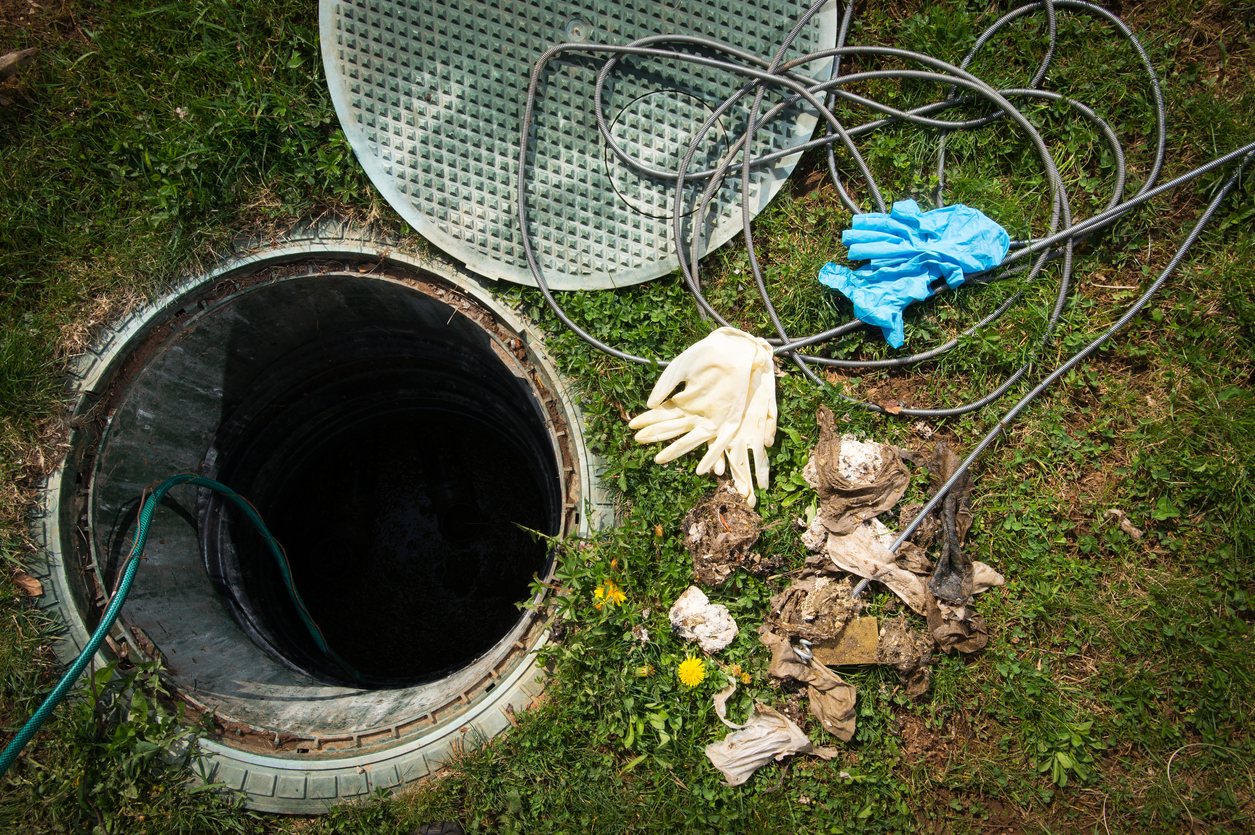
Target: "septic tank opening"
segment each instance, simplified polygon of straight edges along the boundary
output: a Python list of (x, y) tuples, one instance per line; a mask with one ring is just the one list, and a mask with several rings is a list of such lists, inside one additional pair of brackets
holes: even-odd
[[(559, 479), (551, 447), (528, 388), (509, 375), (491, 351), (443, 332), (400, 324), (371, 323), (298, 344), (264, 370), (243, 372), (252, 381), (216, 434), (206, 459), (206, 471), (250, 499), (287, 552), (295, 585), (327, 643), (373, 687), (405, 686), (438, 678), (485, 653), (517, 623), (533, 577), (546, 574), (546, 544), (529, 532), (557, 533), (560, 523)], [(246, 634), (283, 663), (322, 681), (351, 685), (344, 670), (316, 648), (262, 539), (234, 506), (208, 491), (202, 497), (202, 544), (211, 578)]]
[(408, 254), (337, 223), (301, 229), (275, 247), (244, 254), (188, 282), (109, 329), (75, 372), (76, 399), (66, 465), (50, 478), (35, 531), (44, 545), (44, 605), (64, 627), (53, 647), (67, 660), (80, 654), (110, 593), (135, 532), (137, 504), (148, 485), (188, 471), (223, 480), (257, 505), (287, 552), (300, 594), (333, 649), (365, 674), (365, 688), (314, 650), (253, 531), (187, 483), (173, 488), (153, 514), (144, 558), (108, 644), (113, 656), (159, 661), (168, 691), (211, 733), (199, 740), (197, 773), (244, 795), (255, 810), (320, 813), (331, 803), (423, 780), (474, 740), (505, 732), (543, 690), (544, 666), (536, 652), (547, 643), (546, 598), (532, 583), (548, 584), (555, 568), (546, 546), (522, 527), (557, 538), (586, 535), (613, 523), (613, 504), (596, 477), (602, 465), (584, 443), (580, 410), (532, 325), (494, 297), (483, 281), (441, 260)]
[[(270, 551), (253, 526), (217, 494), (186, 487), (172, 490), (155, 516), (144, 570), (121, 618), (139, 645), (160, 653), (188, 699), (253, 726), (303, 733), (318, 728), (398, 726), (453, 699), (464, 705), (517, 662), (540, 626), (524, 605), (537, 598), (530, 584), (552, 573), (547, 542), (578, 525), (568, 426), (519, 332), (473, 298), (429, 277), (328, 271), (320, 264), (314, 274), (278, 276), (272, 269), (204, 288), (204, 297), (179, 304), (174, 322), (156, 323), (121, 380), (92, 467), (89, 517), (105, 582), (116, 572), (133, 531), (135, 504), (147, 483), (189, 470), (222, 482), (252, 503), (284, 550), (295, 587), (313, 624), (343, 665), (317, 647)], [(387, 689), (397, 695), (359, 705), (355, 699)], [(318, 702), (326, 709), (314, 718), (307, 708)]]

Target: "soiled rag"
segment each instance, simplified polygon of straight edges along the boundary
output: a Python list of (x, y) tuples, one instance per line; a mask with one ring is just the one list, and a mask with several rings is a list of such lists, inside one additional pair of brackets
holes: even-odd
[(842, 237), (850, 259), (871, 261), (856, 271), (831, 262), (823, 267), (818, 277), (821, 283), (838, 290), (852, 300), (856, 316), (864, 322), (880, 326), (888, 343), (898, 349), (904, 342), (902, 310), (911, 303), (929, 298), (940, 286), (940, 280), (953, 290), (964, 282), (965, 274), (979, 272), (996, 267), (1007, 254), (1010, 239), (1007, 231), (978, 210), (961, 204), (922, 213), (913, 199), (895, 203), (890, 213), (867, 213), (856, 216)]

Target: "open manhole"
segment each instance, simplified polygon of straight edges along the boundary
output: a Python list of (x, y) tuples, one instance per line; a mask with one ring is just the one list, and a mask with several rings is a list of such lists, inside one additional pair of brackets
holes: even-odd
[[(547, 574), (546, 544), (528, 531), (554, 536), (563, 529), (560, 466), (533, 390), (497, 357), (469, 319), (462, 329), (407, 322), (403, 313), (388, 321), (336, 323), (322, 308), (338, 311), (371, 304), (393, 288), (353, 276), (329, 274), (241, 294), (198, 328), (197, 340), (209, 344), (238, 329), (237, 316), (283, 308), (285, 333), (275, 338), (293, 347), (257, 374), (251, 362), (224, 375), (222, 399), (234, 405), (205, 453), (204, 473), (248, 497), (290, 555), (294, 580), (313, 619), (332, 648), (373, 687), (399, 687), (439, 678), (484, 654), (514, 626), (533, 577)], [(318, 680), (352, 685), (353, 680), (314, 645), (260, 534), (233, 504), (206, 490), (200, 497), (199, 529), (209, 575), (244, 631), (278, 660)], [(198, 357), (153, 369), (126, 400), (101, 459), (101, 467), (149, 442), (153, 417), (141, 417), (143, 426), (121, 426), (123, 419), (160, 410), (168, 376), (197, 375), (203, 360)], [(103, 483), (97, 487), (98, 509), (108, 504)], [(298, 323), (303, 310), (318, 311), (305, 326)], [(242, 340), (256, 340), (262, 331), (248, 328)], [(426, 302), (439, 310), (449, 307), (437, 298)]]
[(580, 415), (531, 328), (470, 277), (446, 265), (416, 261), (369, 242), (313, 240), (252, 255), (200, 278), (128, 319), (81, 366), (70, 456), (49, 487), (37, 532), (46, 544), (44, 604), (66, 624), (60, 654), (72, 658), (86, 642), (133, 534), (137, 504), (144, 487), (177, 472), (195, 471), (226, 483), (253, 503), (287, 553), (295, 585), (327, 642), (357, 674), (356, 680), (315, 647), (257, 531), (213, 494), (187, 485), (173, 489), (155, 515), (144, 561), (113, 637), (112, 653), (163, 658), (172, 690), (198, 713), (212, 712), (219, 734), (200, 743), (213, 778), (245, 792), (254, 809), (318, 813), (335, 801), (418, 780), (440, 766), (459, 746), (497, 734), (541, 691), (534, 652), (546, 639), (532, 584), (554, 569), (545, 537), (584, 534), (610, 518), (598, 489), (596, 465), (582, 443)]

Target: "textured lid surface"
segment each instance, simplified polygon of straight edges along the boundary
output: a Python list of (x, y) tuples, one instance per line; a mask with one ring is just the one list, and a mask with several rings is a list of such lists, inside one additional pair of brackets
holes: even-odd
[[(554, 2), (550, 0), (483, 2), (415, 0), (320, 0), (320, 29), (323, 59), (336, 112), (348, 140), (377, 189), (414, 229), (473, 271), (490, 278), (534, 285), (522, 250), (516, 209), (519, 135), (529, 80), (535, 61), (553, 44), (575, 41), (617, 44), (656, 34), (703, 35), (769, 60), (808, 3), (785, 0), (686, 0), (681, 4), (640, 0)], [(593, 86), (606, 57), (567, 53), (550, 62), (538, 94), (527, 174), (530, 234), (546, 280), (554, 289), (597, 289), (635, 284), (664, 275), (677, 267), (672, 227), (674, 180), (643, 176), (608, 152), (593, 113)], [(721, 70), (666, 60), (634, 57), (621, 60), (606, 83), (603, 105), (613, 136), (631, 157), (659, 170), (675, 171), (701, 123), (745, 81)], [(741, 228), (740, 167), (722, 186), (704, 229), (708, 250), (721, 245)], [(814, 115), (796, 106), (756, 137), (755, 154), (792, 147), (809, 139), (816, 123)], [(743, 131), (751, 101), (749, 97), (721, 117), (696, 155), (690, 170), (710, 167)], [(834, 0), (799, 35), (787, 58), (834, 46), (837, 22)], [(793, 170), (796, 154), (752, 175), (750, 190), (752, 215), (762, 210)], [(817, 76), (829, 68), (812, 65), (808, 73)], [(769, 92), (763, 110), (781, 98)]]

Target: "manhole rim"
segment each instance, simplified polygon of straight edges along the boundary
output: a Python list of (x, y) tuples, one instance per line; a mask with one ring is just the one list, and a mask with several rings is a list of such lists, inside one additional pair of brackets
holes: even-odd
[[(90, 636), (84, 614), (92, 609), (83, 598), (76, 548), (64, 541), (77, 533), (77, 520), (65, 520), (82, 488), (77, 477), (90, 470), (93, 411), (122, 372), (132, 350), (173, 319), (184, 306), (223, 282), (303, 261), (344, 261), (343, 268), (311, 272), (369, 276), (374, 268), (391, 267), (450, 284), (490, 313), (498, 324), (517, 336), (562, 414), (579, 491), (577, 522), (569, 533), (582, 536), (613, 522), (613, 504), (599, 478), (604, 467), (583, 442), (583, 416), (567, 384), (546, 352), (538, 328), (494, 296), (486, 281), (441, 259), (396, 251), (394, 241), (378, 240), (359, 230), (323, 223), (319, 233), (298, 229), (293, 240), (250, 249), (189, 277), (103, 333), (67, 372), (71, 429), (66, 458), (46, 482), (31, 519), (31, 531), (39, 547), (31, 569), (43, 581), (45, 594), (36, 602), (63, 630), (53, 648), (65, 662), (77, 656)], [(232, 747), (208, 738), (201, 741), (197, 772), (247, 793), (247, 805), (258, 810), (287, 813), (318, 813), (337, 801), (359, 797), (380, 787), (395, 789), (431, 774), (472, 741), (493, 737), (513, 725), (513, 713), (524, 709), (542, 692), (544, 672), (534, 654), (547, 642), (548, 632), (536, 620), (521, 632), (524, 650), (488, 684), (486, 678), (474, 686), (476, 694), (447, 716), (432, 716), (430, 726), (378, 741), (385, 729), (368, 730), (340, 741), (344, 746), (297, 755), (278, 751), (273, 755)], [(106, 664), (111, 658), (103, 649), (95, 660)]]

